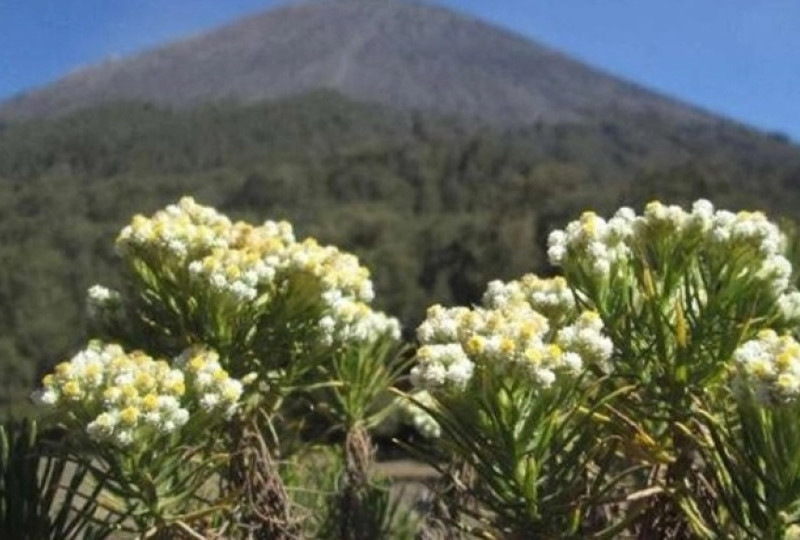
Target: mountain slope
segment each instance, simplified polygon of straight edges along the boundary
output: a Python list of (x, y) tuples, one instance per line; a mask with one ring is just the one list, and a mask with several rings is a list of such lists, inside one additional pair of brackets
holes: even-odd
[(621, 113), (667, 117), (682, 122), (713, 122), (712, 116), (597, 71), (548, 48), (501, 29), (442, 8), (406, 0), (331, 0), (288, 5), (220, 28), (214, 31), (117, 61), (100, 64), (69, 75), (52, 84), (0, 104), (0, 117), (7, 120), (59, 114), (67, 111), (118, 100), (144, 101), (161, 105), (183, 107), (223, 100), (247, 102), (299, 94), (316, 89), (332, 89), (358, 101), (376, 102), (398, 108), (428, 110), (504, 124), (514, 123), (579, 121)]

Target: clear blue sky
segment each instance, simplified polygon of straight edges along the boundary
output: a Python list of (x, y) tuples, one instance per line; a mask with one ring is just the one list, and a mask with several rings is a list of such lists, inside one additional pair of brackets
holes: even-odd
[[(562, 50), (603, 69), (684, 100), (769, 131), (780, 131), (800, 142), (800, 0), (437, 0), (438, 2), (488, 20)], [(75, 68), (113, 56), (120, 56), (207, 29), (244, 15), (284, 3), (277, 0), (0, 0), (0, 99), (47, 82)]]

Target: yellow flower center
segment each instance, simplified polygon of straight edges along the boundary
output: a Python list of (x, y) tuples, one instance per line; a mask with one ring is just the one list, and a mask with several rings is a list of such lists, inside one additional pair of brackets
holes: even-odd
[(534, 366), (538, 366), (542, 364), (543, 355), (541, 350), (536, 348), (530, 348), (525, 350), (525, 356), (526, 360)]
[(153, 411), (157, 409), (159, 403), (157, 394), (150, 393), (143, 398), (141, 403), (142, 407), (145, 411)]
[(63, 387), (62, 391), (64, 395), (70, 398), (75, 398), (79, 397), (81, 393), (81, 389), (79, 384), (75, 381), (68, 381)]
[(503, 338), (500, 343), (499, 347), (501, 352), (505, 354), (511, 354), (516, 350), (516, 346), (513, 340), (509, 338)]
[(203, 369), (206, 363), (205, 357), (201, 354), (194, 357), (189, 361), (188, 366), (192, 371), (198, 372)]
[(140, 412), (138, 408), (130, 406), (120, 411), (120, 419), (121, 423), (127, 426), (131, 426), (135, 425), (140, 415)]
[(468, 353), (475, 355), (480, 354), (485, 350), (486, 339), (482, 336), (474, 335), (467, 340), (467, 349)]

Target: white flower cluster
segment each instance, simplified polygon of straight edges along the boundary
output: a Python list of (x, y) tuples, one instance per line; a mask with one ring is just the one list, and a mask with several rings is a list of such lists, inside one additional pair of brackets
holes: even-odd
[(710, 238), (713, 243), (726, 249), (733, 251), (741, 249), (748, 251), (754, 251), (763, 257), (769, 257), (781, 251), (784, 243), (784, 239), (777, 225), (769, 221), (763, 213), (742, 211), (735, 214), (729, 211), (719, 210), (714, 214), (710, 230)]
[(569, 223), (565, 230), (554, 230), (548, 238), (548, 256), (552, 265), (562, 266), (567, 259), (571, 260), (576, 259), (586, 263), (585, 269), (592, 275), (598, 277), (607, 277), (618, 262), (626, 260), (630, 253), (629, 242), (634, 232), (635, 215), (631, 209), (624, 207), (617, 211), (614, 217), (607, 221), (592, 212), (584, 212), (580, 219)]
[(374, 299), (374, 292), (368, 268), (362, 266), (354, 255), (343, 252), (332, 246), (320, 246), (314, 238), (307, 238), (302, 242), (289, 245), (282, 255), (281, 269), (290, 273), (302, 272), (316, 277), (322, 286), (323, 292), (336, 291), (340, 292), (342, 297), (350, 297), (355, 300), (368, 303)]
[(562, 267), (567, 261), (588, 260), (596, 275), (607, 275), (613, 265), (631, 255), (633, 245), (650, 246), (668, 240), (681, 243), (688, 249), (695, 244), (708, 250), (713, 247), (726, 249), (726, 254), (743, 247), (754, 251), (763, 257), (768, 258), (778, 254), (782, 246), (782, 238), (779, 229), (759, 213), (741, 212), (737, 214), (722, 210), (715, 211), (710, 201), (699, 200), (694, 203), (690, 213), (675, 205), (666, 206), (656, 201), (647, 204), (642, 215), (638, 216), (629, 208), (622, 207), (608, 223), (591, 212), (584, 213), (580, 220), (569, 223), (565, 230), (556, 230), (550, 234), (548, 255), (552, 264)]
[(203, 411), (212, 414), (220, 413), (226, 418), (231, 416), (237, 408), (244, 389), (242, 381), (230, 377), (227, 371), (223, 369), (219, 362), (219, 358), (216, 352), (200, 347), (195, 347), (185, 350), (175, 361), (175, 365), (182, 370), (186, 377), (187, 396), (198, 404)]
[(796, 291), (789, 291), (779, 295), (777, 302), (779, 311), (783, 319), (795, 322), (800, 320), (800, 292)]
[(426, 318), (417, 329), (417, 338), (421, 344), (442, 343), (457, 341), (461, 340), (461, 333), (463, 329), (463, 321), (470, 317), (471, 310), (465, 307), (445, 308), (439, 304), (431, 306), (427, 311)]
[(318, 324), (321, 334), (320, 339), (323, 344), (330, 346), (336, 343), (361, 343), (372, 342), (382, 336), (388, 336), (395, 341), (400, 338), (401, 330), (399, 321), (395, 318), (388, 316), (383, 312), (372, 310), (367, 304), (341, 296), (337, 299), (331, 300), (331, 294), (323, 295), (329, 303), (330, 308), (327, 314), (322, 317)]
[(225, 231), (231, 227), (230, 220), (212, 208), (199, 205), (190, 197), (183, 197), (177, 205), (170, 205), (158, 212), (151, 219), (141, 215), (136, 215), (130, 224), (122, 230), (117, 240), (117, 251), (123, 255), (141, 249), (155, 249), (165, 254), (182, 259), (198, 251), (211, 249), (215, 247), (226, 247)]
[(463, 307), (448, 309), (436, 305), (429, 309), (427, 318), (418, 329), (418, 338), (421, 344), (416, 357), (416, 365), (411, 372), (411, 379), (415, 387), (433, 391), (439, 389), (463, 390), (469, 383), (476, 368), (486, 370), (501, 376), (523, 377), (539, 387), (550, 387), (559, 373), (577, 374), (586, 363), (604, 363), (611, 356), (612, 344), (602, 333), (602, 323), (595, 313), (583, 313), (572, 326), (552, 327), (547, 318), (533, 309), (527, 301), (516, 301), (494, 309), (480, 308), (468, 309)]
[[(633, 224), (636, 236), (640, 240), (660, 238), (669, 238), (679, 241), (698, 239), (707, 234), (712, 227), (715, 219), (713, 205), (707, 200), (701, 199), (692, 204), (692, 210), (688, 212), (676, 205), (664, 205), (657, 201), (652, 201), (646, 205), (642, 216), (634, 218)], [(629, 210), (631, 217), (634, 213)]]
[(511, 281), (506, 283), (496, 280), (489, 283), (486, 291), (483, 296), (482, 304), (488, 308), (494, 309), (501, 308), (510, 304), (523, 301), (528, 302), (533, 309), (551, 320), (561, 320), (575, 315), (576, 307), (574, 294), (563, 277), (559, 276), (547, 279), (540, 278), (534, 274), (528, 274), (517, 280)]
[(110, 315), (122, 307), (122, 299), (120, 293), (101, 285), (96, 284), (88, 289), (86, 302), (87, 312), (90, 319), (94, 320), (98, 320)]
[(735, 214), (724, 210), (715, 210), (710, 202), (698, 199), (688, 212), (676, 205), (666, 206), (656, 201), (646, 205), (643, 214), (638, 216), (628, 208), (622, 208), (607, 222), (588, 211), (579, 220), (569, 223), (565, 230), (557, 230), (550, 234), (548, 255), (552, 264), (571, 269), (579, 269), (597, 279), (606, 279), (615, 274), (615, 269), (629, 270), (633, 257), (662, 246), (670, 246), (685, 255), (695, 257), (699, 264), (715, 264), (721, 269), (732, 262), (737, 265), (735, 279), (753, 279), (766, 285), (773, 295), (783, 315), (790, 320), (800, 320), (800, 294), (790, 290), (791, 264), (783, 255), (784, 239), (778, 227), (759, 212), (740, 212)]
[(792, 270), (791, 262), (783, 255), (785, 240), (777, 225), (771, 222), (760, 212), (740, 212), (736, 214), (725, 211), (716, 211), (714, 221), (709, 235), (710, 253), (720, 259), (727, 259), (741, 258), (752, 261), (752, 273), (755, 278), (768, 285), (773, 294), (777, 297), (789, 319), (800, 319), (800, 313), (788, 311), (799, 302), (797, 298), (782, 299), (783, 294), (793, 294), (787, 291), (790, 285)]
[(765, 406), (796, 401), (800, 395), (800, 344), (791, 336), (778, 336), (772, 329), (759, 332), (757, 338), (746, 342), (737, 348), (734, 354), (737, 369), (733, 388), (751, 390), (759, 402)]
[(403, 399), (401, 403), (403, 419), (418, 431), (422, 436), (428, 439), (434, 439), (441, 436), (441, 427), (431, 415), (423, 407), (430, 409), (437, 407), (435, 399), (429, 392), (422, 390), (412, 394), (409, 399)]
[[(87, 348), (75, 355), (71, 360), (57, 365), (53, 373), (44, 377), (42, 389), (33, 395), (40, 404), (54, 408), (62, 417), (84, 429), (91, 439), (124, 447), (134, 444), (145, 444), (157, 437), (173, 433), (187, 423), (191, 416), (201, 409), (221, 417), (234, 412), (241, 394), (241, 383), (232, 379), (216, 364), (215, 369), (208, 373), (209, 383), (201, 386), (198, 375), (190, 369), (186, 373), (162, 360), (156, 360), (139, 351), (127, 353), (118, 345), (92, 341)], [(218, 394), (218, 405), (206, 408), (202, 398), (207, 394)], [(209, 351), (206, 355), (214, 357)]]
[(613, 344), (610, 339), (602, 335), (603, 323), (599, 315), (592, 311), (584, 311), (573, 324), (562, 328), (557, 332), (555, 342), (562, 350), (573, 351), (581, 358), (588, 359), (605, 370), (609, 368), (606, 363), (613, 353)]
[(192, 277), (202, 285), (210, 285), (211, 289), (219, 293), (226, 293), (238, 301), (252, 301), (258, 296), (258, 288), (266, 283), (272, 282), (275, 276), (275, 268), (267, 263), (256, 254), (238, 250), (225, 249), (217, 248), (201, 260), (195, 260), (189, 263), (188, 269)]
[(228, 232), (229, 245), (240, 249), (248, 248), (258, 253), (265, 254), (278, 252), (286, 246), (294, 244), (296, 240), (292, 226), (289, 222), (267, 220), (262, 225), (255, 227), (244, 222), (236, 222)]
[(434, 344), (421, 346), (417, 351), (416, 360), (417, 364), (411, 371), (411, 380), (414, 387), (433, 389), (445, 387), (464, 390), (472, 376), (474, 368), (474, 364), (459, 344)]
[(198, 291), (211, 291), (223, 298), (229, 298), (234, 305), (254, 301), (263, 296), (291, 292), (293, 286), (310, 285), (321, 303), (325, 317), (320, 323), (324, 342), (340, 339), (360, 341), (388, 333), (396, 335), (400, 332), (397, 321), (373, 310), (367, 305), (374, 297), (373, 285), (367, 269), (361, 265), (356, 257), (331, 246), (321, 246), (313, 237), (297, 242), (290, 223), (268, 221), (258, 227), (242, 222), (232, 223), (228, 218), (212, 209), (198, 204), (186, 196), (176, 205), (171, 205), (150, 218), (138, 216), (120, 234), (117, 243), (122, 257), (143, 257), (169, 269), (171, 276), (187, 275)]

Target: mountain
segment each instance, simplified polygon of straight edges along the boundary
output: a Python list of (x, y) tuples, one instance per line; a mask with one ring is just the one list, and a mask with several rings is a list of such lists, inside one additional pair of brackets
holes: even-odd
[(716, 118), (701, 111), (600, 72), (547, 47), (478, 20), (436, 6), (404, 0), (327, 0), (292, 4), (235, 22), (204, 34), (115, 61), (109, 61), (74, 72), (53, 83), (18, 96), (0, 105), (0, 119), (10, 120), (57, 114), (114, 101), (142, 101), (164, 106), (185, 108), (209, 102), (230, 101), (247, 103), (301, 94), (312, 90), (331, 89), (357, 101), (374, 102), (401, 109), (422, 110), (479, 119), (499, 124), (578, 122), (623, 113), (667, 118), (673, 121), (711, 123)]

